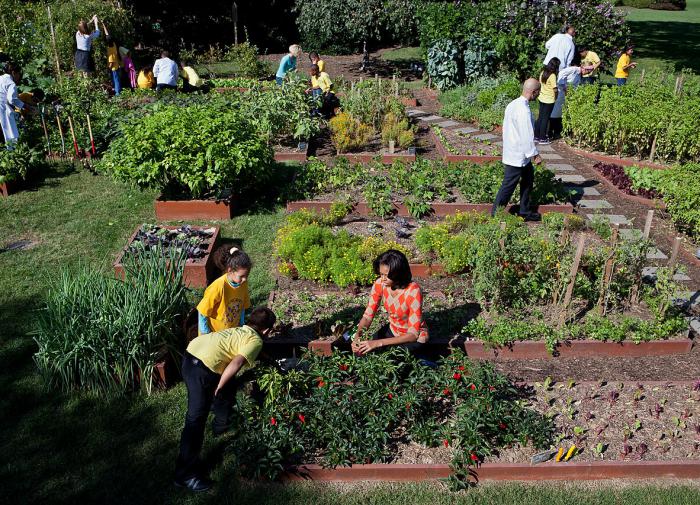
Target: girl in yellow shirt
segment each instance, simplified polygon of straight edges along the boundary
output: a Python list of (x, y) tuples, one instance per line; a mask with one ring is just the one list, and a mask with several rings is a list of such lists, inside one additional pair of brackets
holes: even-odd
[(625, 85), (629, 76), (629, 69), (635, 68), (637, 65), (637, 63), (631, 61), (631, 56), (633, 53), (633, 46), (627, 46), (622, 53), (618, 61), (615, 74), (615, 77), (617, 81), (617, 85), (620, 86)]
[(198, 326), (200, 335), (235, 327), (243, 326), (245, 319), (245, 310), (251, 307), (247, 281), (252, 267), (252, 263), (249, 256), (240, 249), (233, 247), (226, 256), (226, 273), (211, 283), (206, 289), (203, 297), (197, 307), (199, 322)]
[(556, 57), (549, 60), (539, 77), (541, 88), (540, 93), (538, 98), (539, 102), (539, 112), (534, 131), (535, 141), (541, 144), (548, 144), (551, 142), (548, 137), (549, 120), (556, 101), (558, 92), (557, 81), (557, 72), (560, 66), (560, 60)]
[(108, 35), (106, 37), (107, 50), (108, 68), (111, 74), (112, 78), (115, 95), (119, 95), (121, 91), (121, 60), (118, 48), (118, 43)]

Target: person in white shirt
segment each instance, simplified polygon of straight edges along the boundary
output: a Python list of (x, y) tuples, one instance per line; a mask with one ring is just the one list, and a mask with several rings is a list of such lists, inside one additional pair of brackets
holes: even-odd
[(567, 25), (563, 33), (558, 33), (553, 36), (546, 42), (545, 46), (547, 53), (542, 63), (546, 65), (554, 56), (560, 60), (560, 65), (559, 70), (562, 70), (570, 66), (576, 52), (575, 45), (573, 39), (576, 33), (573, 26)]
[(529, 106), (529, 102), (535, 100), (539, 94), (541, 85), (538, 80), (530, 78), (524, 82), (521, 96), (509, 103), (505, 111), (503, 125), (503, 148), (502, 161), (505, 169), (504, 178), (493, 205), (491, 215), (493, 216), (499, 208), (507, 205), (516, 187), (520, 182), (520, 210), (519, 215), (529, 221), (540, 221), (540, 214), (530, 212), (530, 195), (534, 182), (534, 168), (532, 162), (541, 163), (541, 159), (534, 142), (534, 130), (532, 113)]
[(21, 80), (22, 74), (20, 68), (10, 63), (7, 66), (6, 73), (0, 76), (0, 124), (5, 139), (6, 149), (12, 150), (19, 137), (15, 114), (15, 108), (23, 109), (26, 105), (18, 98), (17, 85)]
[(153, 67), (153, 74), (156, 80), (156, 90), (159, 91), (163, 89), (177, 89), (178, 71), (178, 66), (176, 62), (169, 58), (169, 52), (165, 50), (161, 52), (161, 58), (156, 60)]
[[(87, 74), (94, 72), (95, 68), (94, 61), (91, 53), (91, 49), (93, 40), (99, 37), (101, 33), (98, 27), (98, 19), (96, 15), (88, 22), (81, 20), (78, 25), (78, 29), (75, 35), (77, 47), (74, 60), (76, 69)], [(89, 23), (94, 23), (95, 29), (90, 34), (88, 27)]]

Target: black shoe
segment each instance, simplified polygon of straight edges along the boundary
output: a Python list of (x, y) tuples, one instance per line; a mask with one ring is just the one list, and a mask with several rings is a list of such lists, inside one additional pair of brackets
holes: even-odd
[(185, 480), (174, 480), (174, 485), (180, 488), (185, 488), (193, 492), (203, 492), (209, 490), (213, 486), (213, 481), (205, 478), (195, 477)]
[(527, 222), (539, 222), (543, 219), (542, 218), (541, 214), (537, 213), (528, 213), (530, 214), (519, 215)]

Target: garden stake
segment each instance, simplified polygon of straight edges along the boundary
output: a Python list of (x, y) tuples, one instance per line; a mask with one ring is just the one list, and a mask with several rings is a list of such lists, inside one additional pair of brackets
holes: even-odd
[[(505, 252), (505, 239), (502, 235), (499, 241), (499, 246), (501, 250), (501, 252)], [(501, 232), (505, 232), (506, 228), (506, 222), (501, 221), (500, 224), (500, 228)]]
[(54, 108), (56, 114), (56, 118), (60, 135), (61, 141), (61, 145), (62, 155), (64, 155), (64, 157), (66, 153), (65, 146), (65, 142), (64, 135), (62, 127), (58, 113)]
[(658, 133), (657, 131), (654, 136), (651, 147), (649, 161), (653, 162), (655, 155), (657, 141)]
[[(654, 210), (649, 210), (648, 209), (643, 232), (643, 237), (646, 241), (649, 237), (654, 215)], [(630, 300), (632, 304), (636, 304), (638, 302), (639, 294), (639, 290), (640, 284), (642, 280), (641, 275), (632, 287), (631, 293)]]
[[(566, 228), (562, 230), (559, 241), (559, 245), (563, 248), (568, 241), (569, 237), (569, 233)], [(553, 305), (557, 305), (559, 297), (559, 289), (555, 289), (553, 295), (552, 301)], [(557, 271), (557, 281), (560, 281), (559, 268)]]
[(644, 228), (643, 235), (644, 239), (648, 239), (650, 234), (651, 227), (654, 214), (654, 210), (648, 210)]
[(671, 256), (669, 262), (669, 267), (672, 271), (672, 275), (675, 274), (675, 270), (677, 262), (679, 252), (682, 240), (682, 237), (676, 236), (673, 246)]
[(76, 155), (76, 157), (80, 158), (80, 153), (78, 145), (73, 126), (73, 124), (72, 120), (70, 116), (68, 116), (68, 120), (71, 134), (73, 142)]
[(573, 264), (572, 265), (570, 275), (570, 279), (562, 305), (558, 327), (561, 328), (564, 324), (566, 320), (567, 309), (572, 297), (574, 285), (576, 280), (576, 276), (585, 245), (585, 234), (582, 233), (579, 238)]
[(96, 153), (94, 139), (91, 127), (91, 123), (90, 119), (89, 114), (86, 114), (87, 120), (88, 129), (90, 138), (92, 154), (95, 155)]
[(611, 245), (611, 251), (605, 263), (603, 278), (601, 284), (596, 310), (603, 315), (605, 314), (607, 303), (605, 303), (607, 295), (608, 288), (612, 278), (614, 267), (614, 261), (619, 232), (619, 228), (617, 226), (612, 230)]
[(41, 120), (47, 146), (47, 152), (49, 157), (51, 157), (52, 156), (49, 138), (44, 113), (44, 106), (40, 104), (39, 111)]

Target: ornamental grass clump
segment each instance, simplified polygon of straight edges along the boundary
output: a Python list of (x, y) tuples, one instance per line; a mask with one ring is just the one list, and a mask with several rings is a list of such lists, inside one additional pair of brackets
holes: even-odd
[(159, 249), (148, 251), (142, 249), (125, 256), (123, 262), (125, 273), (123, 280), (107, 276), (95, 268), (85, 267), (76, 272), (64, 270), (49, 289), (47, 303), (40, 313), (34, 338), (39, 348), (34, 357), (39, 369), (49, 386), (69, 390), (79, 389), (92, 391), (101, 395), (124, 392), (140, 389), (150, 393), (154, 384), (153, 372), (156, 361), (179, 345), (178, 322), (186, 309), (185, 289), (183, 282), (185, 255), (173, 249), (166, 251)]

